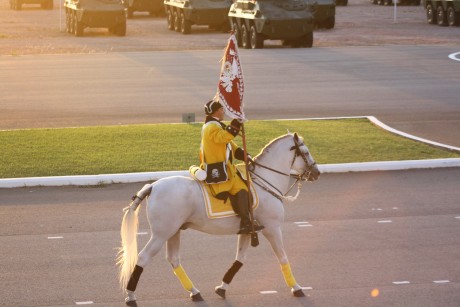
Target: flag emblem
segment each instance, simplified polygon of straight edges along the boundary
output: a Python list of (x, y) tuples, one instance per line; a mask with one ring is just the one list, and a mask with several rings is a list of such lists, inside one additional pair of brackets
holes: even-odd
[(243, 75), (239, 59), (237, 42), (234, 34), (231, 34), (222, 59), (222, 63), (217, 93), (219, 100), (224, 107), (227, 115), (232, 118), (245, 119), (245, 115), (243, 109), (243, 96), (244, 88)]

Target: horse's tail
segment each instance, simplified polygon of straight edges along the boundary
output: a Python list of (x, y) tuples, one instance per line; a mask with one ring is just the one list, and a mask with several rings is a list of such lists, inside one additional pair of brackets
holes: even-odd
[(119, 279), (120, 285), (122, 289), (126, 289), (128, 282), (133, 271), (137, 263), (138, 259), (137, 242), (138, 220), (138, 213), (137, 206), (129, 206), (124, 209), (125, 212), (122, 220), (121, 229), (121, 235), (122, 245), (119, 250), (117, 261), (117, 265), (119, 266)]
[(150, 195), (152, 188), (152, 184), (147, 184), (133, 196), (133, 202), (127, 207), (123, 209), (124, 213), (121, 226), (121, 233), (122, 245), (119, 249), (117, 260), (117, 264), (119, 267), (119, 281), (122, 289), (126, 289), (129, 280), (138, 260), (137, 242), (138, 222), (138, 208), (143, 199)]

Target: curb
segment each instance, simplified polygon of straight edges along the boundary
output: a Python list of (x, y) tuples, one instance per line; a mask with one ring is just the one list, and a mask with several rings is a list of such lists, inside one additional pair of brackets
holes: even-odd
[[(190, 176), (189, 171), (178, 171), (152, 172), (113, 174), (90, 175), (68, 176), (44, 177), (13, 178), (9, 179), (0, 179), (0, 188), (11, 188), (41, 186), (62, 186), (73, 185), (80, 186), (101, 185), (117, 183), (133, 183), (140, 182), (155, 181), (165, 177), (176, 176)], [(359, 163), (327, 164), (317, 165), (322, 173), (339, 173), (352, 172), (375, 171), (409, 170), (414, 169), (441, 168), (460, 167), (460, 158), (450, 158), (446, 159), (414, 160), (392, 161), (369, 162)], [(460, 148), (434, 142), (405, 133), (392, 128), (384, 124), (372, 116), (361, 116), (359, 117), (340, 117), (332, 118), (298, 119), (301, 120), (311, 120), (357, 118), (366, 118), (374, 124), (387, 131), (410, 139), (428, 144), (437, 147), (453, 151), (460, 152)]]
[[(12, 188), (42, 186), (90, 186), (111, 184), (118, 183), (130, 183), (154, 181), (167, 177), (174, 176), (190, 176), (189, 171), (169, 171), (165, 172), (149, 172), (135, 173), (113, 174), (90, 175), (70, 176), (42, 177), (14, 178), (15, 179), (0, 179), (0, 188)], [(334, 164), (323, 164), (318, 166), (321, 173), (339, 173), (354, 172), (377, 171), (408, 170), (415, 169), (439, 168), (460, 167), (460, 158), (451, 158), (449, 159), (414, 160), (375, 162)]]

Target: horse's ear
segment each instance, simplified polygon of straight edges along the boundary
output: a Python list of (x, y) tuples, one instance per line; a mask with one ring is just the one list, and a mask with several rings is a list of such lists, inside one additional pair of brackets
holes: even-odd
[(296, 134), (298, 133), (294, 133), (294, 140), (297, 142), (299, 139), (298, 135)]

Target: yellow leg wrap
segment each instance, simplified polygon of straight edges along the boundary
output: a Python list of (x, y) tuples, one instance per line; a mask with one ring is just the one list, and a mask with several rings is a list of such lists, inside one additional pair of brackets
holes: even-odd
[(297, 283), (293, 275), (292, 274), (291, 268), (289, 263), (282, 265), (281, 266), (281, 270), (283, 274), (286, 283), (290, 288), (294, 287)]
[(193, 287), (194, 287), (192, 282), (187, 275), (185, 271), (181, 265), (177, 266), (179, 267), (173, 269), (174, 273), (178, 278), (182, 285), (185, 290), (190, 291), (191, 291)]

